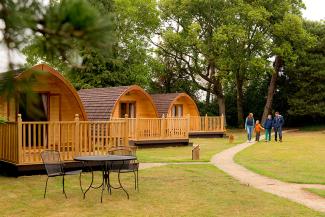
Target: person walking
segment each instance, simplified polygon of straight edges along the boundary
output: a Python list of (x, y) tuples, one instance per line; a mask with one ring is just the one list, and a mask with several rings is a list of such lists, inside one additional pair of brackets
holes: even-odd
[(247, 131), (248, 141), (251, 142), (253, 130), (255, 126), (254, 127), (255, 123), (253, 115), (253, 113), (249, 113), (249, 114), (246, 119), (245, 122), (245, 130)]
[(282, 142), (282, 128), (284, 124), (284, 118), (278, 113), (280, 112), (275, 112), (275, 116), (273, 120), (273, 126), (275, 134), (275, 141), (277, 141), (277, 137), (279, 136), (279, 141)]
[(259, 121), (260, 120), (256, 120), (255, 129), (255, 133), (256, 137), (255, 141), (259, 142), (260, 138), (260, 134), (261, 130), (265, 130), (264, 129), (261, 125)]
[(265, 142), (267, 142), (271, 141), (271, 132), (273, 123), (272, 116), (273, 115), (268, 115), (268, 116), (263, 125), (265, 129)]

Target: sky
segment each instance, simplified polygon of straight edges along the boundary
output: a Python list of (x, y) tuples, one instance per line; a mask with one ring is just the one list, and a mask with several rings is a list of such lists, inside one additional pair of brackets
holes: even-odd
[[(303, 0), (304, 4), (305, 2), (306, 10), (303, 10), (303, 17), (310, 20), (325, 20), (325, 0), (304, 0)], [(5, 48), (0, 44), (0, 72), (2, 72), (7, 71), (8, 55)], [(13, 60), (13, 62), (18, 64), (22, 64), (26, 62), (25, 57), (17, 52), (14, 52), (10, 54), (10, 55)]]

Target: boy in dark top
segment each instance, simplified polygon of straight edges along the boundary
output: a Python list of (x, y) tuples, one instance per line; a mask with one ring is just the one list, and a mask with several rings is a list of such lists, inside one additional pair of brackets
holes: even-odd
[(263, 125), (265, 129), (265, 142), (271, 141), (271, 133), (273, 122), (271, 114), (270, 116), (269, 114), (266, 120)]
[(280, 112), (276, 112), (275, 114), (275, 118), (273, 120), (273, 126), (275, 134), (275, 141), (277, 141), (277, 135), (279, 135), (279, 141), (282, 142), (282, 127), (284, 123), (284, 118), (278, 113)]

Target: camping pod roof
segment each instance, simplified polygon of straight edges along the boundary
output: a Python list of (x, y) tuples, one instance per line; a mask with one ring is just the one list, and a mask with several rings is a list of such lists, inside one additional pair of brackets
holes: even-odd
[(139, 91), (145, 95), (152, 105), (155, 111), (157, 117), (157, 110), (155, 105), (151, 97), (145, 90), (140, 87), (136, 85), (132, 85), (130, 86), (122, 86), (114, 87), (102, 88), (82, 89), (78, 91), (78, 93), (83, 103), (89, 119), (92, 120), (109, 120), (111, 115), (112, 115), (117, 104), (121, 97), (129, 92), (135, 90)]
[(168, 113), (172, 107), (175, 101), (182, 97), (185, 97), (190, 103), (195, 105), (195, 109), (198, 115), (199, 113), (199, 112), (195, 102), (188, 94), (184, 93), (168, 93), (164, 94), (151, 94), (153, 100), (157, 108), (158, 114), (160, 118), (164, 113), (164, 115), (168, 114)]
[[(66, 80), (62, 74), (53, 68), (46, 64), (39, 64), (29, 68), (19, 69), (11, 71), (12, 73), (13, 71), (15, 79), (22, 79), (29, 76), (34, 73), (41, 72), (46, 72), (58, 79), (58, 81), (62, 82), (63, 85), (65, 85), (74, 98), (78, 103), (79, 108), (82, 114), (81, 114), (84, 118), (84, 120), (87, 120), (87, 115), (85, 111), (80, 98), (76, 90), (68, 80)], [(6, 79), (2, 73), (0, 79)]]

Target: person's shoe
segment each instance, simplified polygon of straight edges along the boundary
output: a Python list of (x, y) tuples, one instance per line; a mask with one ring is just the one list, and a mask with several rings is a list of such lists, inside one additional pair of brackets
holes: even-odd
[(279, 142), (282, 142), (282, 139), (280, 139)]

